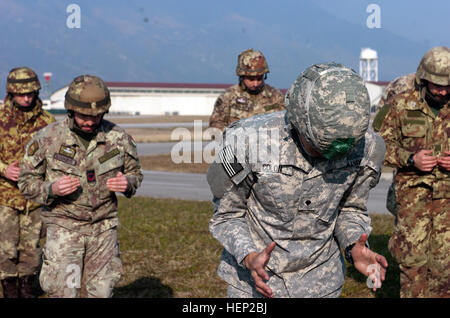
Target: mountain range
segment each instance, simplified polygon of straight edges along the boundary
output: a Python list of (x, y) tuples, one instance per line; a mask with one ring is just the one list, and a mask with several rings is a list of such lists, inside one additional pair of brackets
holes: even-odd
[(270, 71), (268, 83), (279, 88), (287, 88), (304, 69), (312, 64), (325, 61), (342, 62), (358, 71), (361, 48), (370, 47), (378, 52), (380, 69), (379, 80), (388, 81), (400, 75), (415, 71), (420, 59), (429, 48), (383, 29), (369, 29), (363, 24), (352, 24), (325, 11), (309, 0), (257, 1), (172, 0), (158, 1), (122, 1), (116, 0), (76, 1), (80, 8), (80, 28), (69, 28), (66, 23), (70, 13), (66, 12), (68, 5), (75, 1), (17, 0), (1, 0), (0, 5), (0, 28), (3, 34), (0, 38), (0, 87), (4, 87), (9, 69), (23, 65), (29, 66), (36, 70), (43, 84), (43, 72), (53, 72), (50, 86), (42, 90), (44, 95), (70, 83), (75, 76), (82, 74), (95, 74), (108, 81), (199, 83), (236, 83), (235, 67), (239, 52), (250, 47), (261, 50), (268, 60)]

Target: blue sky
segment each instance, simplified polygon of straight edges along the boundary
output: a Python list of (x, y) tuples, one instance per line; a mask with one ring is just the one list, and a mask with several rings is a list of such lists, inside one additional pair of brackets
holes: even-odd
[(430, 47), (441, 45), (450, 46), (450, 1), (444, 0), (430, 0), (426, 1), (420, 0), (343, 0), (336, 1), (326, 0), (315, 0), (314, 2), (322, 8), (331, 13), (352, 23), (359, 24), (365, 24), (368, 14), (365, 10), (369, 4), (378, 4), (381, 10), (381, 27), (386, 29), (393, 33)]

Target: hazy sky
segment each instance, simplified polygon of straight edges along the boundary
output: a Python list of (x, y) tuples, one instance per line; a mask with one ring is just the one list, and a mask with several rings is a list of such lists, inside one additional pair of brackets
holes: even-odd
[(368, 0), (340, 0), (336, 1), (326, 0), (315, 0), (314, 2), (322, 8), (335, 15), (349, 22), (356, 24), (365, 25), (367, 18), (370, 14), (365, 11), (369, 4), (376, 4), (380, 7), (381, 27), (391, 32), (405, 37), (411, 40), (429, 47), (437, 46), (441, 45), (450, 46), (450, 1), (446, 0)]
[[(450, 0), (257, 0), (32, 0), (0, 0), (0, 28), (4, 31), (0, 40), (0, 87), (4, 87), (7, 72), (14, 66), (27, 65), (35, 68), (39, 75), (46, 71), (53, 71), (53, 89), (65, 85), (77, 74), (93, 72), (111, 81), (186, 82), (232, 83), (237, 80), (234, 72), (237, 54), (250, 47), (261, 50), (267, 56), (271, 71), (269, 82), (285, 89), (306, 66), (325, 60), (339, 61), (357, 70), (360, 48), (369, 46), (379, 52), (380, 80), (391, 80), (400, 75), (415, 71), (422, 55), (431, 47), (441, 45), (450, 46)], [(67, 8), (71, 4), (77, 4), (81, 9), (81, 29), (66, 28)], [(367, 27), (367, 20), (374, 13), (366, 11), (369, 5), (376, 5), (379, 10), (379, 28), (371, 29)]]

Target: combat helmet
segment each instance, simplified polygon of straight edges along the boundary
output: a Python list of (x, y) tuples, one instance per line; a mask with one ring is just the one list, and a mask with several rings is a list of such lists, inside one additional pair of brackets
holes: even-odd
[(37, 74), (30, 68), (26, 67), (18, 67), (11, 70), (7, 78), (6, 89), (7, 93), (16, 94), (23, 94), (40, 91), (41, 87)]
[(291, 123), (306, 140), (312, 146), (327, 159), (333, 159), (346, 155), (360, 139), (364, 136), (369, 124), (370, 110), (370, 101), (368, 92), (361, 77), (353, 70), (341, 64), (331, 63), (316, 64), (306, 69), (294, 82), (286, 94), (285, 100), (288, 118)]
[(251, 49), (247, 49), (239, 54), (238, 59), (236, 70), (236, 76), (256, 76), (263, 75), (269, 73), (268, 65), (264, 56), (260, 51), (255, 50)]
[(422, 85), (422, 80), (425, 80), (437, 85), (444, 86), (450, 85), (450, 50), (448, 47), (441, 46), (435, 47), (426, 52), (421, 61), (417, 69), (416, 74), (416, 82), (418, 85)]
[(96, 116), (103, 113), (107, 113), (111, 105), (110, 92), (103, 80), (98, 77), (91, 75), (82, 75), (75, 78), (71, 83), (65, 95), (65, 100), (64, 105), (67, 110), (71, 110), (85, 115)]

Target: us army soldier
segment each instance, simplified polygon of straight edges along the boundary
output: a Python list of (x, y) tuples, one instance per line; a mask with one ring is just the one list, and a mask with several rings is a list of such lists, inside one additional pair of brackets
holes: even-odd
[(20, 170), (19, 166), (25, 151), (25, 146), (37, 131), (55, 121), (54, 117), (42, 108), (42, 102), (39, 97), (39, 91), (41, 87), (38, 77), (34, 71), (27, 67), (19, 67), (11, 70), (7, 78), (6, 90), (7, 95), (3, 104), (0, 109), (0, 276), (4, 298), (30, 298), (35, 296), (32, 286), (36, 276), (40, 262), (41, 256), (39, 241), (42, 222), (40, 218), (40, 206), (24, 198), (17, 186), (17, 182)]
[(284, 95), (277, 89), (265, 83), (269, 70), (268, 65), (264, 56), (260, 51), (249, 49), (239, 53), (236, 74), (239, 78), (239, 84), (234, 85), (229, 88), (221, 95), (217, 99), (214, 106), (213, 112), (210, 118), (209, 126), (222, 130), (231, 123), (242, 118), (246, 118), (257, 114), (275, 112), (285, 109), (284, 104)]
[(100, 78), (90, 75), (83, 75), (75, 78), (70, 85), (65, 96), (65, 108), (69, 111), (66, 120), (50, 125), (36, 135), (29, 143), (22, 164), (19, 179), (19, 187), (25, 197), (44, 205), (42, 214), (43, 220), (47, 225), (47, 237), (40, 279), (42, 289), (51, 297), (111, 297), (113, 288), (120, 278), (121, 266), (117, 236), (118, 217), (116, 192), (122, 193), (128, 198), (134, 195), (143, 178), (134, 141), (124, 130), (103, 118), (111, 104), (109, 90)]
[[(228, 283), (228, 297), (339, 297), (345, 279), (345, 267), (340, 248), (345, 249), (345, 256), (359, 271), (367, 276), (377, 269), (379, 276), (373, 278), (375, 289), (381, 286), (387, 265), (386, 259), (368, 248), (366, 244), (371, 229), (366, 207), (369, 190), (375, 186), (379, 180), (385, 148), (383, 140), (368, 128), (369, 122), (369, 96), (362, 79), (352, 70), (340, 64), (327, 63), (314, 65), (304, 71), (292, 85), (286, 95), (286, 111), (252, 117), (232, 124), (226, 131), (219, 154), (226, 176), (231, 180), (210, 222), (210, 232), (224, 247), (217, 274)], [(278, 149), (278, 156), (271, 155), (263, 158), (251, 156), (255, 143), (250, 140), (260, 140), (256, 150)], [(253, 139), (258, 132), (270, 131), (270, 137)], [(242, 143), (233, 142), (237, 138), (244, 138)]]
[(397, 223), (389, 242), (389, 250), (400, 266), (400, 297), (450, 297), (450, 291), (450, 177), (450, 112), (449, 108), (450, 84), (450, 49), (446, 47), (435, 47), (428, 51), (423, 57), (416, 71), (416, 87), (396, 96), (380, 130), (380, 134), (386, 142), (386, 151), (385, 164), (397, 168), (396, 183), (396, 190), (398, 208)]

